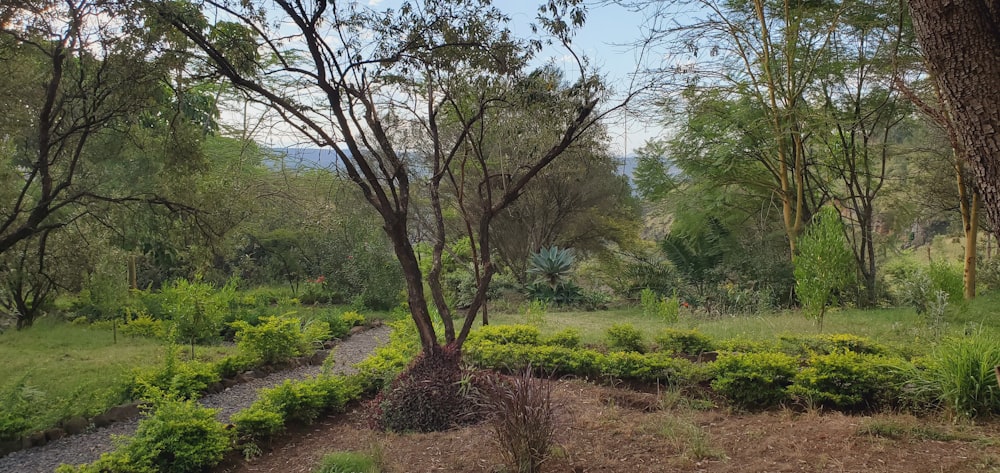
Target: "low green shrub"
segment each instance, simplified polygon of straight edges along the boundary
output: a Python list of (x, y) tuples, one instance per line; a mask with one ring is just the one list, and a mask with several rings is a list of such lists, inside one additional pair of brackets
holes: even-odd
[(606, 331), (606, 340), (609, 351), (617, 351), (643, 353), (646, 351), (642, 333), (631, 324), (614, 324)]
[(581, 343), (581, 335), (576, 329), (570, 328), (566, 328), (551, 335), (543, 340), (543, 344), (547, 345), (558, 346), (572, 349), (580, 347)]
[(219, 463), (231, 445), (231, 433), (215, 417), (216, 410), (203, 407), (193, 400), (184, 401), (164, 398), (155, 401), (151, 413), (140, 421), (135, 435), (126, 439), (113, 451), (102, 455), (100, 459), (90, 465), (69, 466), (64, 464), (56, 470), (60, 473), (189, 473), (205, 471)]
[(892, 359), (847, 351), (842, 351), (823, 355), (815, 355), (809, 359), (808, 365), (796, 374), (794, 382), (788, 389), (789, 395), (811, 406), (831, 408), (848, 411), (873, 411), (896, 404), (905, 380), (897, 376), (905, 371), (901, 368), (905, 362), (900, 359)]
[(647, 288), (641, 291), (640, 296), (640, 301), (644, 316), (660, 319), (668, 323), (674, 323), (679, 319), (680, 301), (675, 290), (673, 297), (663, 297)]
[(163, 321), (155, 319), (146, 313), (141, 313), (135, 318), (120, 326), (118, 330), (122, 335), (132, 337), (163, 338), (166, 334)]
[(868, 354), (887, 354), (887, 348), (867, 338), (850, 334), (829, 334), (827, 335), (805, 336), (795, 336), (783, 335), (779, 337), (780, 351), (793, 356), (806, 357), (818, 354), (820, 355), (836, 353), (850, 352)]
[(771, 340), (766, 341), (743, 338), (731, 338), (729, 339), (719, 340), (714, 343), (716, 350), (721, 352), (742, 353), (759, 353), (780, 351), (780, 346), (778, 342)]
[(469, 339), (472, 344), (482, 340), (503, 344), (511, 344), (538, 345), (541, 337), (540, 331), (537, 327), (530, 325), (489, 325), (480, 328), (470, 334)]
[(231, 378), (256, 366), (258, 361), (252, 357), (242, 353), (234, 355), (229, 355), (219, 360), (214, 363), (215, 370), (218, 375), (223, 378)]
[(339, 319), (345, 324), (349, 327), (359, 326), (364, 325), (366, 321), (365, 317), (361, 314), (355, 311), (347, 311), (340, 314)]
[(241, 440), (248, 441), (256, 441), (269, 438), (281, 431), (288, 422), (298, 422), (311, 423), (322, 413), (341, 411), (347, 403), (359, 397), (362, 391), (361, 380), (356, 377), (332, 376), (319, 376), (297, 381), (287, 380), (282, 384), (272, 388), (260, 390), (257, 400), (248, 408), (238, 412), (231, 419)]
[(324, 456), (316, 473), (378, 473), (381, 471), (378, 467), (376, 460), (369, 455), (356, 452), (336, 452)]
[(368, 390), (380, 390), (384, 388), (403, 371), (420, 351), (420, 345), (415, 326), (412, 319), (406, 318), (389, 323), (393, 330), (390, 335), (390, 342), (377, 348), (373, 354), (355, 365)]
[(14, 440), (32, 425), (29, 420), (38, 410), (38, 405), (44, 396), (43, 392), (33, 388), (25, 382), (25, 377), (0, 391), (0, 436), (0, 440)]
[(704, 352), (712, 351), (714, 348), (711, 340), (706, 336), (694, 330), (681, 330), (668, 328), (662, 331), (656, 336), (654, 340), (661, 351), (672, 353), (681, 353), (689, 355), (698, 355)]
[(181, 361), (178, 357), (180, 347), (173, 345), (167, 345), (165, 359), (162, 365), (149, 368), (133, 370), (131, 378), (126, 384), (126, 391), (128, 396), (133, 399), (146, 399), (158, 397), (163, 394), (183, 399), (196, 399), (209, 386), (221, 380), (217, 365), (196, 361)]
[(780, 353), (736, 353), (721, 355), (714, 365), (716, 377), (711, 383), (713, 389), (724, 396), (740, 408), (749, 409), (762, 409), (778, 405), (788, 399), (787, 387), (791, 384), (798, 370), (798, 360), (788, 355)]
[(244, 353), (267, 364), (281, 362), (302, 354), (310, 345), (300, 329), (300, 320), (296, 318), (290, 318), (269, 316), (261, 318), (260, 324), (255, 326), (243, 321), (236, 321), (231, 324), (236, 330), (235, 337), (238, 349)]
[(708, 381), (711, 377), (711, 365), (695, 363), (660, 353), (642, 354), (635, 352), (615, 352), (604, 354), (593, 350), (567, 348), (562, 346), (546, 345), (533, 346), (529, 345), (505, 344), (483, 341), (477, 344), (467, 344), (465, 350), (465, 360), (480, 368), (519, 372), (531, 367), (536, 371), (550, 375), (568, 375), (584, 377), (602, 376), (625, 380), (686, 384)]

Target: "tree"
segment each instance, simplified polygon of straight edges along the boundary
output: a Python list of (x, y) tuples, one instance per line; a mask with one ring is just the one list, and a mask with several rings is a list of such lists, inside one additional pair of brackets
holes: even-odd
[(796, 284), (796, 291), (807, 315), (816, 320), (818, 329), (822, 331), (825, 312), (836, 292), (846, 288), (855, 281), (856, 263), (844, 235), (844, 230), (836, 209), (831, 206), (825, 206), (815, 217), (800, 239), (799, 251), (793, 261)]
[(915, 31), (931, 73), (940, 88), (946, 106), (954, 122), (955, 131), (961, 142), (976, 179), (976, 184), (987, 216), (993, 228), (1000, 228), (1000, 180), (1000, 118), (1000, 10), (995, 3), (981, 0), (908, 0)]
[[(445, 328), (445, 342), (459, 350), (482, 307), (495, 267), (489, 228), (495, 217), (523, 194), (528, 183), (567, 150), (597, 122), (596, 107), (602, 92), (601, 83), (580, 64), (580, 78), (569, 86), (544, 89), (523, 72), (538, 43), (517, 39), (506, 27), (507, 17), (487, 2), (439, 1), (405, 2), (396, 10), (375, 11), (354, 3), (275, 1), (270, 9), (261, 2), (147, 2), (147, 6), (189, 40), (204, 57), (206, 64), (239, 90), (272, 109), (290, 127), (317, 146), (331, 149), (338, 157), (339, 165), (380, 217), (404, 276), (410, 312), (415, 321), (425, 355), (432, 358), (444, 352), (434, 332), (421, 269), (410, 236), (415, 179), (424, 179), (434, 223), (433, 264), (426, 281)], [(459, 198), (457, 205), (474, 248), (477, 290), (459, 331), (454, 327), (439, 279), (445, 237), (441, 185), (451, 185)], [(489, 158), (476, 138), (509, 108), (527, 107), (557, 130), (551, 140), (512, 161)], [(585, 13), (576, 0), (549, 1), (538, 22), (558, 43), (567, 44), (573, 27), (583, 21)], [(427, 141), (430, 154), (416, 157), (410, 134), (414, 126)], [(197, 7), (212, 8), (228, 20), (209, 24)], [(248, 54), (232, 55), (226, 50), (235, 44), (243, 45), (238, 51), (261, 51), (261, 61)], [(524, 89), (533, 90), (539, 100), (525, 102)], [(471, 181), (474, 195), (463, 193)], [(268, 25), (282, 25), (280, 32)]]
[[(752, 134), (746, 142), (756, 142), (753, 148), (740, 149), (730, 155), (755, 165), (760, 170), (740, 179), (755, 179), (754, 186), (767, 188), (781, 203), (781, 214), (789, 249), (789, 260), (795, 252), (796, 241), (811, 213), (813, 184), (808, 180), (812, 162), (810, 142), (811, 134), (806, 124), (810, 113), (808, 99), (810, 89), (823, 73), (823, 60), (840, 21), (843, 7), (840, 2), (817, 2), (750, 0), (679, 0), (668, 2), (653, 2), (639, 0), (625, 3), (653, 7), (652, 20), (657, 23), (646, 40), (666, 44), (669, 63), (652, 72), (662, 77), (664, 86), (686, 94), (680, 101), (703, 100), (702, 94), (711, 94), (711, 101), (744, 101), (739, 109), (751, 112), (757, 117), (718, 136), (730, 141), (738, 134)], [(673, 11), (690, 7), (698, 13), (685, 17), (681, 24)]]

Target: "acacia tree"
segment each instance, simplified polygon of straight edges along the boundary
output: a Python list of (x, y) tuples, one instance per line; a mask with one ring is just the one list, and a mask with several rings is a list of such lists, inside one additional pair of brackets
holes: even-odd
[[(823, 61), (840, 20), (843, 7), (839, 2), (802, 2), (791, 0), (678, 0), (667, 2), (633, 0), (622, 3), (654, 7), (651, 18), (659, 23), (644, 41), (665, 44), (671, 63), (653, 73), (663, 78), (666, 87), (699, 93), (705, 89), (721, 94), (724, 101), (737, 96), (758, 114), (758, 122), (753, 125), (759, 146), (751, 152), (741, 152), (743, 158), (751, 158), (763, 171), (758, 186), (766, 186), (781, 203), (781, 213), (791, 257), (795, 252), (796, 241), (811, 213), (812, 186), (809, 175), (813, 159), (810, 155), (810, 131), (807, 127), (809, 109), (806, 94), (822, 71)], [(679, 24), (673, 13), (678, 8), (691, 8), (695, 13)]]
[(1000, 10), (995, 2), (980, 0), (908, 0), (915, 31), (931, 73), (940, 88), (942, 97), (954, 123), (955, 133), (960, 140), (967, 160), (975, 174), (977, 187), (987, 216), (995, 230), (1000, 222), (1000, 125)]
[[(503, 160), (491, 160), (477, 148), (474, 136), (492, 124), (486, 121), (495, 111), (512, 105), (511, 99), (526, 82), (523, 71), (539, 44), (515, 38), (505, 25), (509, 19), (488, 2), (456, 0), (405, 2), (396, 10), (375, 11), (354, 3), (315, 1), (234, 2), (151, 2), (147, 5), (189, 39), (208, 65), (237, 88), (277, 113), (289, 127), (315, 145), (333, 150), (340, 166), (380, 217), (405, 279), (409, 307), (427, 357), (443, 352), (435, 335), (421, 271), (410, 237), (413, 196), (418, 182), (427, 190), (434, 220), (433, 263), (427, 278), (434, 304), (443, 319), (446, 343), (460, 348), (486, 298), (487, 287), (495, 270), (489, 227), (495, 216), (523, 194), (526, 185), (584, 134), (598, 119), (595, 109), (603, 90), (597, 80), (580, 65), (581, 77), (570, 87), (549, 91), (561, 96), (548, 107), (549, 123), (558, 129), (552, 140), (519, 157), (516, 167)], [(460, 329), (454, 328), (439, 279), (445, 237), (441, 193), (443, 183), (451, 183), (456, 190), (469, 188), (463, 182), (477, 182), (474, 199), (460, 200), (459, 207), (477, 206), (477, 212), (462, 211), (466, 233), (474, 238), (478, 288)], [(570, 31), (585, 18), (576, 0), (565, 0), (546, 3), (539, 24), (559, 42), (568, 44)], [(430, 144), (431, 152), (421, 160), (404, 136), (414, 123)], [(209, 24), (199, 8), (212, 8), (227, 20)], [(228, 53), (234, 44), (243, 44), (241, 51), (262, 51), (261, 59)]]

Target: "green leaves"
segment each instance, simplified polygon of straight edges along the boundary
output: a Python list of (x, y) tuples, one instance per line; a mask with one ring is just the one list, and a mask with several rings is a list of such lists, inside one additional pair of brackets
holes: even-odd
[(528, 273), (535, 275), (536, 281), (545, 283), (554, 289), (568, 282), (568, 278), (575, 260), (572, 250), (568, 249), (561, 249), (557, 247), (551, 247), (547, 248), (541, 248), (538, 252), (531, 255)]
[(835, 208), (829, 206), (823, 208), (800, 238), (798, 244), (799, 253), (793, 260), (797, 294), (809, 317), (815, 318), (820, 329), (826, 308), (837, 290), (845, 289), (854, 282), (856, 265), (852, 252), (848, 247), (839, 216)]

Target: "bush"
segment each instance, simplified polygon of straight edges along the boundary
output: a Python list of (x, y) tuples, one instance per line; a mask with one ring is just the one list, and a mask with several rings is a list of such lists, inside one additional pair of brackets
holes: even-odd
[(378, 390), (388, 387), (389, 383), (399, 375), (411, 362), (420, 350), (420, 346), (415, 325), (411, 319), (408, 318), (389, 323), (393, 330), (390, 335), (390, 342), (375, 349), (374, 353), (367, 358), (355, 365), (366, 384), (365, 389)]
[(366, 320), (364, 316), (359, 313), (355, 311), (347, 311), (340, 314), (339, 318), (343, 323), (349, 327), (364, 325)]
[(502, 344), (512, 344), (535, 345), (539, 344), (540, 335), (540, 331), (537, 327), (530, 325), (489, 325), (478, 329), (470, 335), (469, 339), (476, 343), (477, 341), (484, 340)]
[(132, 337), (162, 338), (166, 335), (162, 320), (153, 319), (149, 314), (144, 313), (140, 313), (137, 317), (120, 326), (119, 330), (122, 335)]
[(555, 421), (551, 400), (551, 385), (546, 381), (533, 377), (530, 367), (513, 376), (487, 375), (477, 397), (477, 405), (488, 418), (490, 427), (501, 454), (508, 466), (509, 470), (524, 473), (539, 472), (541, 466), (549, 456), (555, 428)]
[(673, 353), (681, 353), (695, 356), (714, 349), (711, 340), (706, 336), (694, 330), (689, 330), (665, 329), (659, 333), (654, 340), (661, 351)]
[(390, 385), (387, 390), (380, 394), (373, 403), (375, 417), (378, 427), (385, 430), (399, 432), (421, 432), (442, 431), (462, 422), (473, 412), (471, 400), (461, 389), (462, 371), (460, 365), (462, 353), (451, 347), (444, 347), (441, 352), (433, 354), (421, 353), (408, 368), (399, 375)]
[(162, 366), (135, 370), (126, 390), (132, 399), (146, 399), (164, 394), (182, 399), (193, 399), (198, 397), (208, 386), (217, 382), (221, 379), (217, 367), (212, 364), (195, 361), (184, 362), (177, 359), (180, 348), (175, 345), (169, 345), (166, 349), (166, 356)]
[(642, 333), (630, 324), (614, 324), (606, 331), (606, 339), (609, 350), (630, 352), (645, 353), (645, 348)]
[(44, 397), (44, 393), (28, 385), (23, 378), (12, 385), (0, 391), (0, 419), (0, 440), (13, 440), (30, 427), (29, 418), (39, 411), (39, 402)]
[(676, 290), (671, 298), (662, 297), (653, 291), (647, 288), (642, 290), (640, 294), (640, 302), (645, 316), (659, 318), (669, 323), (673, 323), (677, 321), (679, 317), (680, 302), (676, 292)]
[(230, 324), (236, 329), (235, 338), (240, 351), (265, 363), (275, 363), (287, 360), (295, 356), (301, 355), (309, 344), (300, 330), (300, 321), (296, 318), (272, 317), (263, 317), (259, 325), (253, 326), (243, 321), (237, 321)]
[(57, 471), (61, 473), (184, 473), (205, 471), (219, 463), (231, 445), (230, 431), (215, 419), (216, 410), (204, 408), (193, 400), (184, 401), (164, 398), (156, 401), (153, 410), (149, 416), (141, 420), (134, 436), (127, 439), (112, 452), (103, 454), (100, 459), (89, 465), (82, 465), (75, 467), (63, 465)]
[(779, 336), (780, 350), (788, 355), (805, 357), (818, 354), (822, 355), (836, 353), (851, 352), (863, 354), (885, 354), (888, 350), (883, 346), (867, 338), (849, 334), (831, 334), (806, 337), (786, 336)]
[(811, 406), (820, 406), (849, 411), (872, 411), (895, 404), (899, 396), (899, 388), (903, 385), (903, 381), (892, 375), (903, 371), (897, 368), (903, 364), (902, 360), (893, 361), (875, 356), (859, 354), (849, 351), (843, 351), (824, 355), (816, 355), (810, 358), (808, 365), (795, 376), (793, 385), (787, 389), (791, 395)]
[(324, 456), (316, 473), (377, 473), (381, 471), (378, 467), (376, 461), (371, 456), (360, 453), (352, 452), (337, 452)]
[(543, 343), (546, 345), (558, 346), (568, 348), (578, 348), (581, 344), (581, 337), (578, 330), (571, 328), (567, 328), (553, 334), (545, 339)]
[(256, 401), (248, 408), (233, 414), (232, 421), (241, 440), (255, 441), (269, 438), (282, 430), (287, 423), (292, 421), (310, 423), (324, 412), (341, 411), (348, 402), (357, 398), (362, 392), (361, 380), (355, 377), (333, 376), (321, 376), (298, 381), (287, 380), (282, 384), (272, 388), (261, 390)]
[(1000, 366), (1000, 340), (995, 336), (979, 334), (964, 338), (947, 340), (931, 353), (927, 362), (927, 369), (922, 371), (917, 381), (920, 387), (957, 415), (962, 417), (971, 418), (1000, 414), (1000, 389), (994, 370), (996, 366)]
[(791, 385), (798, 368), (798, 361), (789, 355), (778, 353), (739, 353), (737, 354), (722, 354), (715, 363), (716, 378), (710, 383), (713, 389), (726, 397), (737, 406), (746, 409), (761, 409), (778, 405), (788, 399), (787, 386)]

